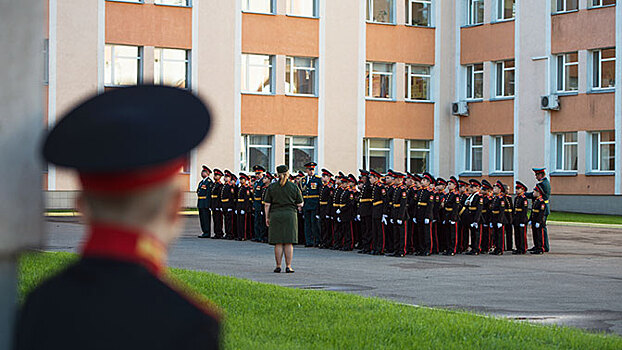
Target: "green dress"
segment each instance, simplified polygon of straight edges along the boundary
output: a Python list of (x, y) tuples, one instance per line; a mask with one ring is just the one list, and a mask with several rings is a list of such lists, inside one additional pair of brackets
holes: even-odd
[(269, 222), (268, 235), (270, 244), (297, 244), (298, 238), (297, 204), (304, 203), (300, 189), (293, 183), (288, 181), (282, 188), (278, 182), (273, 183), (267, 188), (264, 199), (265, 203), (270, 203), (270, 210), (268, 214)]

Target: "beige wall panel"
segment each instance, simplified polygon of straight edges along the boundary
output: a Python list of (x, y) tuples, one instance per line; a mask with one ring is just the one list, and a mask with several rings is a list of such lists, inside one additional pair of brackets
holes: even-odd
[(491, 101), (469, 103), (469, 117), (461, 117), (460, 136), (500, 135), (504, 135), (513, 134), (514, 122), (514, 100)]
[(266, 134), (271, 135), (275, 134), (309, 136), (317, 136), (318, 128), (317, 120), (318, 104), (318, 99), (310, 97), (301, 97), (278, 95), (264, 95), (242, 94), (242, 106), (241, 129), (243, 134)]
[(150, 4), (137, 4), (106, 1), (105, 15), (106, 19), (105, 32), (106, 43), (162, 47), (191, 49), (192, 45), (192, 8), (171, 6), (161, 6)]
[(409, 27), (401, 25), (396, 26), (370, 23), (366, 23), (366, 56), (369, 61), (415, 63), (434, 65), (435, 61), (435, 28)]
[(368, 100), (366, 103), (366, 123), (365, 136), (371, 138), (390, 138), (413, 139), (423, 139), (430, 140), (434, 139), (434, 104), (428, 103), (393, 102)]
[(550, 180), (553, 194), (579, 194), (586, 195), (584, 194), (597, 195), (614, 195), (614, 176), (594, 176), (578, 175), (576, 176), (551, 176)]
[(509, 59), (514, 58), (514, 21), (505, 22), (462, 28), (461, 31), (461, 64), (466, 64)]
[(552, 54), (558, 53), (615, 46), (615, 7), (604, 8), (585, 10), (552, 16)]
[(242, 52), (247, 53), (278, 54), (285, 55), (311, 57), (318, 57), (319, 53), (319, 19), (297, 17), (278, 15), (270, 15), (242, 13)]
[(592, 131), (603, 130), (613, 130), (615, 126), (614, 113), (614, 93), (605, 93), (601, 94), (581, 94), (574, 96), (564, 96), (560, 97), (561, 110), (551, 112), (551, 132), (577, 131), (580, 130)]
[(56, 191), (64, 191), (79, 190), (81, 186), (77, 175), (75, 171), (63, 168), (57, 167), (56, 170)]

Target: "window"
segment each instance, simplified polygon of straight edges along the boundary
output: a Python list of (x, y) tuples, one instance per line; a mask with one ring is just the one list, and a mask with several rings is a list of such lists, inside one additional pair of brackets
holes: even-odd
[(513, 19), (515, 16), (515, 0), (497, 0), (497, 19), (500, 20), (504, 20)]
[(188, 50), (178, 49), (154, 48), (154, 84), (171, 86), (179, 88), (189, 88), (188, 80), (189, 76), (189, 61), (190, 53)]
[(418, 26), (424, 26), (428, 27), (432, 25), (432, 0), (406, 0), (406, 23), (411, 25)]
[(577, 171), (578, 165), (578, 145), (577, 132), (569, 132), (555, 135), (556, 149), (556, 170), (561, 171)]
[(242, 135), (241, 144), (241, 171), (250, 172), (255, 165), (262, 165), (267, 171), (271, 171), (273, 168), (273, 137), (266, 135)]
[(109, 45), (105, 45), (104, 84), (107, 86), (125, 86), (136, 85), (141, 82), (142, 72), (141, 58), (142, 54), (142, 48), (135, 46)]
[(554, 7), (553, 7), (555, 12), (563, 12), (567, 11), (578, 10), (578, 0), (554, 0)]
[(273, 0), (242, 0), (242, 11), (249, 12), (262, 13), (273, 14), (274, 12)]
[(593, 89), (600, 89), (615, 88), (615, 48), (606, 49), (598, 50), (593, 52)]
[(513, 146), (514, 136), (512, 135), (507, 135), (503, 136), (496, 136), (494, 141), (495, 149), (495, 172), (513, 172), (514, 150), (514, 144)]
[(616, 0), (588, 0), (590, 5), (589, 7), (594, 7), (611, 6), (616, 4)]
[(393, 0), (367, 0), (367, 21), (381, 23), (394, 23), (394, 11)]
[(316, 10), (316, 5), (315, 0), (287, 0), (286, 4), (287, 6), (286, 13), (290, 15), (310, 17), (317, 17)]
[(481, 172), (482, 170), (483, 137), (481, 136), (475, 136), (473, 137), (467, 137), (465, 140), (465, 171), (470, 172)]
[(406, 143), (407, 156), (406, 159), (406, 168), (408, 172), (415, 173), (421, 173), (430, 170), (430, 148), (431, 141), (425, 140), (407, 140)]
[(430, 86), (431, 78), (429, 66), (423, 66), (407, 65), (406, 68), (406, 99), (411, 100), (421, 100), (430, 101)]
[(273, 56), (264, 55), (242, 54), (241, 67), (241, 92), (260, 93), (273, 93), (272, 76), (272, 66)]
[(305, 171), (305, 164), (316, 160), (315, 153), (315, 137), (308, 137), (290, 136), (285, 138), (285, 162), (291, 170), (291, 172)]
[(561, 92), (574, 91), (578, 91), (578, 55), (577, 52), (562, 54), (557, 56), (557, 91)]
[(311, 95), (316, 95), (315, 82), (316, 71), (315, 64), (315, 58), (290, 57), (286, 57), (286, 92), (290, 94)]
[(49, 83), (49, 39), (44, 39), (43, 48), (43, 83), (46, 85), (50, 84)]
[(514, 96), (515, 80), (515, 67), (514, 60), (509, 60), (496, 63), (497, 68), (496, 85), (496, 97), (505, 97)]
[(484, 71), (484, 67), (483, 63), (480, 63), (467, 66), (467, 99), (483, 99), (483, 87)]
[(155, 4), (163, 5), (180, 6), (190, 6), (190, 1), (192, 0), (155, 0)]
[(484, 0), (468, 0), (468, 5), (467, 12), (468, 10), (467, 19), (467, 25), (473, 25), (480, 24), (484, 23)]
[(380, 173), (386, 173), (390, 167), (391, 156), (391, 147), (389, 139), (363, 139), (364, 144), (363, 147), (364, 152), (363, 157), (363, 168), (370, 170), (374, 170)]
[(366, 69), (366, 97), (384, 99), (392, 99), (392, 86), (393, 64), (389, 63), (367, 62)]
[(188, 153), (185, 155), (184, 162), (180, 171), (181, 173), (186, 174), (190, 174), (191, 170), (191, 155), (192, 154)]
[(599, 171), (615, 171), (615, 131), (603, 131), (592, 134), (592, 171), (598, 172)]

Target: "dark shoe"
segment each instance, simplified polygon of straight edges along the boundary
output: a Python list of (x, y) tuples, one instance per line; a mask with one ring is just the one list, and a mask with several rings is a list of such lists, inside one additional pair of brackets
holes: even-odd
[(531, 247), (533, 248), (529, 248), (528, 251), (531, 252), (536, 250), (536, 247)]
[(539, 255), (543, 254), (543, 251), (541, 250), (533, 250), (535, 251), (531, 251), (530, 253), (535, 255)]
[(305, 244), (304, 247), (306, 248), (313, 247), (313, 245), (311, 244)]
[(498, 255), (503, 255), (503, 251), (502, 251), (498, 250), (500, 251), (495, 251), (490, 254), (492, 255), (496, 255), (500, 256)]
[(198, 238), (210, 238), (210, 234), (205, 233), (203, 234), (198, 236)]
[(273, 272), (276, 273), (280, 273), (281, 272), (281, 268), (280, 267), (276, 267)]
[(401, 252), (396, 252), (392, 255), (390, 256), (394, 257), (404, 257), (404, 254)]
[(424, 252), (420, 255), (423, 256), (430, 256), (431, 254), (431, 253), (427, 251), (425, 252)]
[(453, 256), (456, 254), (453, 252), (448, 251), (446, 252), (442, 255), (449, 256)]
[(345, 247), (340, 250), (344, 251), (351, 251), (354, 249)]
[(296, 272), (294, 270), (289, 268), (290, 267), (286, 267), (286, 273), (292, 273)]
[(471, 250), (472, 251), (467, 252), (466, 255), (475, 255), (475, 256), (479, 255), (479, 252)]

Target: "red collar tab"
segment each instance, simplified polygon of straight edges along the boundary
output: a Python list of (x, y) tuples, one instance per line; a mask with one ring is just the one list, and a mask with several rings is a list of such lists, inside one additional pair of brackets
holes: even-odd
[(131, 192), (131, 191), (148, 187), (164, 181), (178, 173), (184, 164), (184, 159), (176, 159), (167, 163), (135, 170), (123, 172), (105, 173), (80, 173), (79, 176), (83, 187), (86, 192), (96, 192), (119, 193)]
[(166, 248), (164, 244), (156, 238), (150, 235), (144, 234), (132, 229), (113, 225), (101, 224), (93, 224), (90, 228), (90, 236), (83, 248), (82, 256), (91, 257), (106, 258), (140, 264), (147, 268), (150, 272), (156, 275), (162, 274), (164, 270), (166, 257)]

